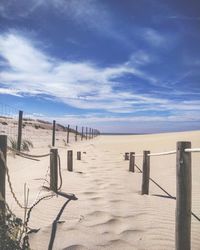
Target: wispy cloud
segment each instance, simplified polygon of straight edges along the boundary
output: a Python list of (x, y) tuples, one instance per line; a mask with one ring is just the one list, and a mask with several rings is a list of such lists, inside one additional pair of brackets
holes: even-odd
[[(151, 123), (155, 125), (155, 124), (164, 123), (168, 124), (170, 123), (183, 123), (190, 122), (197, 123), (197, 125), (200, 121), (200, 111), (198, 110), (191, 112), (186, 112), (178, 111), (174, 114), (172, 114), (165, 116), (154, 115), (150, 116), (138, 115), (135, 114), (131, 116), (108, 115), (103, 114), (99, 114), (93, 113), (81, 115), (65, 115), (61, 117), (59, 116), (53, 117), (56, 121), (62, 124), (66, 124), (66, 120), (68, 124), (75, 124), (79, 126), (84, 126), (88, 124), (94, 124), (101, 127), (103, 125), (107, 126), (109, 124), (118, 124), (118, 125), (126, 123), (129, 127), (131, 123), (132, 124), (139, 126), (137, 124), (146, 123), (148, 127)], [(52, 121), (52, 117), (43, 116), (42, 119)], [(35, 118), (39, 117), (36, 114)], [(85, 125), (84, 123), (83, 121), (85, 121)], [(179, 125), (180, 128), (180, 124)]]
[[(173, 95), (163, 98), (150, 93), (148, 94), (138, 94), (134, 89), (130, 90), (126, 90), (126, 83), (121, 82), (119, 78), (128, 74), (137, 76), (138, 80), (136, 84), (140, 85), (140, 79), (148, 82), (154, 85), (158, 80), (146, 73), (140, 67), (149, 63), (154, 59), (147, 53), (140, 51), (132, 55), (129, 61), (110, 67), (99, 67), (94, 63), (86, 61), (78, 61), (74, 62), (61, 60), (52, 57), (37, 48), (37, 43), (20, 35), (16, 31), (0, 35), (0, 56), (4, 59), (0, 62), (3, 67), (0, 74), (0, 84), (1, 82), (0, 94), (18, 95), (22, 97), (25, 95), (48, 95), (52, 101), (58, 101), (83, 110), (98, 110), (105, 113), (104, 117), (96, 116), (95, 121), (140, 121), (153, 120), (163, 121), (166, 119), (172, 121), (176, 119), (196, 119), (194, 115), (198, 113), (200, 109), (200, 102), (197, 100), (190, 101), (180, 100), (174, 100)], [(92, 121), (93, 117), (86, 117)], [(116, 91), (116, 86), (121, 88)], [(134, 114), (134, 116), (129, 115)]]
[(4, 18), (9, 19), (24, 18), (28, 16), (35, 10), (40, 6), (42, 5), (43, 1), (44, 0), (30, 0), (28, 1), (24, 0), (20, 0), (15, 3), (12, 1), (1, 1), (0, 4), (0, 16)]
[(200, 16), (195, 16), (197, 17), (192, 16), (194, 17), (189, 16), (177, 15), (170, 15), (172, 16), (167, 16), (167, 19), (181, 20), (192, 21), (200, 21)]
[(156, 46), (162, 46), (166, 41), (167, 40), (165, 36), (161, 34), (157, 31), (151, 28), (145, 28), (142, 33), (143, 36), (145, 40), (149, 42), (151, 45)]
[[(5, 64), (5, 66), (1, 73), (0, 78), (1, 83), (5, 86), (5, 92), (8, 92), (7, 88), (15, 89), (15, 93), (22, 94), (22, 93), (34, 95), (41, 94), (46, 94), (75, 107), (83, 109), (104, 109), (112, 111), (127, 109), (127, 111), (132, 108), (132, 104), (123, 101), (127, 99), (136, 99), (138, 103), (139, 101), (144, 102), (144, 96), (137, 96), (125, 91), (114, 91), (114, 88), (119, 84), (118, 77), (128, 74), (131, 74), (150, 82), (154, 80), (144, 72), (133, 66), (134, 58), (131, 59), (131, 63), (127, 62), (113, 67), (100, 68), (90, 62), (78, 62), (62, 61), (58, 59), (50, 57), (41, 51), (29, 40), (14, 32), (0, 36), (0, 55), (4, 60), (0, 63)], [(138, 60), (138, 56), (135, 57), (136, 65)], [(3, 93), (3, 87), (1, 91)]]

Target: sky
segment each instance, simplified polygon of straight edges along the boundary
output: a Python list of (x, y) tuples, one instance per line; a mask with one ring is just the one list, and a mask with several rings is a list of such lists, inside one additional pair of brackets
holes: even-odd
[(55, 119), (64, 125), (71, 124), (81, 126), (89, 126), (98, 129), (102, 132), (149, 133), (172, 131), (200, 130), (200, 0), (139, 0), (28, 0), (0, 0), (0, 102), (28, 112), (43, 119), (51, 120)]

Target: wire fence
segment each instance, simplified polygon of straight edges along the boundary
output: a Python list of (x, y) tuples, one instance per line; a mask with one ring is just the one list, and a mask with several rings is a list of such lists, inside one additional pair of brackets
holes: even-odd
[(19, 111), (16, 109), (8, 105), (0, 103), (0, 134), (5, 134), (12, 138), (16, 140), (17, 139), (18, 131), (18, 115)]
[[(61, 190), (63, 181), (62, 179), (61, 164), (61, 160), (56, 148), (50, 149), (50, 153), (47, 153), (42, 155), (30, 154), (21, 152), (8, 146), (7, 145), (7, 135), (0, 135), (0, 226), (0, 248), (6, 244), (13, 249), (19, 249), (22, 250), (29, 249), (28, 234), (29, 229), (28, 224), (33, 208), (35, 207), (43, 200), (49, 199), (56, 195), (56, 196), (61, 195), (67, 199), (67, 203), (72, 200), (78, 199), (72, 194), (67, 194), (59, 191)], [(38, 186), (38, 190), (32, 203), (29, 202), (29, 188), (27, 189), (24, 183), (24, 204), (23, 202), (22, 195), (19, 197), (19, 192), (16, 192), (16, 178), (13, 178), (10, 174), (9, 168), (7, 164), (7, 149), (20, 157), (25, 157), (31, 160), (39, 158), (43, 158), (50, 157), (50, 164), (46, 168), (46, 172), (44, 172), (44, 176), (41, 176), (41, 170), (39, 178), (41, 181)], [(16, 237), (16, 228), (14, 234), (12, 232), (8, 234), (10, 228), (10, 224), (8, 222), (10, 217), (16, 218), (6, 201), (5, 197), (9, 194), (8, 190), (5, 194), (6, 179), (12, 198), (17, 205), (19, 209), (23, 210), (24, 216), (24, 222), (19, 218), (15, 219), (20, 222), (20, 227), (22, 227), (21, 233)], [(18, 246), (14, 248), (10, 246), (10, 238), (14, 239), (15, 244)], [(6, 235), (9, 236), (9, 243), (5, 243), (5, 239), (4, 239)], [(53, 245), (54, 238), (55, 237), (51, 236), (50, 245), (54, 246)], [(53, 186), (54, 182), (56, 178), (56, 187)], [(18, 226), (15, 221), (14, 223), (14, 228)], [(34, 171), (35, 174), (38, 171)], [(59, 186), (58, 184), (58, 180), (59, 178)]]
[[(14, 238), (18, 245), (12, 246), (12, 249), (29, 249), (28, 238), (28, 224), (31, 212), (36, 205), (43, 200), (49, 199), (56, 195), (60, 195), (69, 200), (67, 201), (78, 199), (73, 195), (68, 195), (60, 191), (62, 184), (61, 160), (57, 150), (55, 147), (66, 147), (71, 143), (92, 139), (101, 133), (98, 130), (86, 127), (79, 127), (76, 125), (69, 125), (65, 126), (56, 122), (55, 120), (51, 122), (47, 120), (39, 118), (36, 115), (21, 111), (7, 105), (0, 103), (0, 224), (4, 226), (0, 226), (0, 248), (4, 249), (5, 241), (4, 236), (8, 234), (9, 223), (12, 223), (8, 219), (12, 215), (13, 231), (16, 226), (16, 218), (6, 201), (5, 197), (7, 195), (11, 196), (11, 198), (17, 205), (19, 209), (23, 210), (24, 216), (24, 222), (18, 217), (20, 232), (16, 238), (11, 231), (9, 236), (9, 240)], [(34, 198), (24, 183), (24, 200), (19, 192), (19, 188), (15, 189), (17, 180), (10, 175), (9, 167), (7, 164), (7, 153), (11, 152), (14, 157), (22, 157), (34, 161), (38, 161), (42, 158), (50, 157), (50, 166), (48, 163), (41, 177), (41, 171), (39, 171), (40, 176), (37, 176), (37, 171), (29, 169), (34, 180), (40, 180), (40, 184), (38, 183), (37, 192), (34, 192), (35, 196)], [(50, 244), (52, 247), (54, 239), (52, 235)], [(5, 192), (6, 180), (9, 190)], [(50, 152), (42, 152), (47, 150), (49, 148)], [(24, 177), (20, 180), (23, 184)], [(27, 152), (32, 148), (31, 153)]]
[[(91, 139), (95, 137), (101, 133), (98, 130), (84, 126), (70, 125), (64, 125), (60, 124), (55, 121), (55, 128), (53, 125), (53, 120), (51, 121), (45, 117), (37, 116), (37, 114), (31, 114), (27, 112), (17, 110), (15, 108), (5, 104), (0, 103), (0, 134), (4, 134), (8, 136), (8, 140), (9, 146), (15, 146), (19, 151), (20, 149), (19, 143), (22, 147), (24, 142), (25, 144), (31, 142), (34, 148), (42, 148), (54, 146), (60, 147), (64, 147), (71, 143), (87, 139)], [(21, 119), (20, 117), (20, 113), (21, 111)], [(54, 141), (52, 140), (54, 135)]]

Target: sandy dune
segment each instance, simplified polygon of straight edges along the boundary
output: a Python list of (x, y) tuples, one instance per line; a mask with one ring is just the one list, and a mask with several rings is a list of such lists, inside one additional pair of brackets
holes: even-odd
[[(59, 147), (59, 152), (61, 159), (63, 182), (62, 191), (76, 194), (78, 201), (71, 201), (66, 207), (60, 220), (65, 222), (58, 225), (53, 249), (78, 250), (88, 249), (93, 250), (103, 249), (124, 250), (170, 250), (174, 249), (175, 215), (175, 200), (163, 197), (164, 193), (152, 183), (150, 183), (150, 196), (140, 195), (142, 174), (137, 171), (133, 173), (128, 172), (128, 161), (124, 161), (123, 156), (124, 152), (134, 151), (141, 154), (144, 149), (156, 152), (174, 150), (176, 146), (176, 141), (183, 140), (192, 141), (192, 147), (200, 147), (200, 131), (191, 132), (149, 135), (123, 136), (101, 136), (92, 140), (74, 143), (66, 147)], [(40, 179), (46, 175), (49, 164), (49, 157), (45, 158), (38, 162), (10, 155), (8, 161), (12, 183), (18, 197), (23, 201), (23, 183), (26, 182), (30, 189), (30, 203), (34, 201), (35, 197), (44, 181)], [(31, 248), (37, 250), (47, 250), (51, 233), (52, 223), (66, 199), (59, 197), (43, 201), (33, 209), (29, 225), (33, 228), (40, 228), (39, 232), (30, 234)], [(175, 155), (151, 157), (151, 177), (156, 181), (172, 195), (175, 196), (176, 181), (175, 177), (176, 170)], [(193, 162), (192, 167), (193, 189), (192, 210), (200, 218), (200, 153), (194, 153), (192, 157)], [(87, 153), (82, 155), (82, 161), (74, 160), (74, 172), (67, 172), (66, 167), (66, 161), (67, 149), (73, 149), (74, 153), (79, 150)], [(192, 250), (200, 250), (200, 221), (192, 217)], [(23, 211), (17, 207), (7, 186), (7, 200), (14, 212), (19, 216), (23, 216)], [(34, 153), (42, 154), (49, 151), (49, 147), (33, 148)], [(140, 168), (142, 165), (142, 158), (137, 158), (136, 163)], [(39, 195), (46, 194), (43, 190)]]

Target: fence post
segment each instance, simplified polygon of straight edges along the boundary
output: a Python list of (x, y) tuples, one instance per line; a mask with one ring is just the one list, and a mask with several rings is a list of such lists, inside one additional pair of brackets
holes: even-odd
[(143, 195), (144, 194), (149, 194), (149, 185), (150, 169), (150, 157), (147, 155), (150, 154), (150, 151), (144, 151), (143, 154), (143, 168), (142, 183), (142, 190), (141, 194)]
[(135, 172), (135, 153), (134, 152), (130, 152), (129, 166), (129, 171), (134, 172)]
[(55, 149), (50, 149), (50, 189), (54, 191), (55, 192), (57, 192), (57, 181), (58, 169), (57, 171), (58, 163), (58, 149), (57, 149), (53, 148)]
[(86, 126), (86, 141), (88, 138), (88, 128)]
[(53, 120), (53, 124), (52, 137), (52, 145), (54, 148), (55, 144), (55, 130), (56, 122), (57, 121)]
[(20, 151), (21, 149), (22, 135), (23, 118), (23, 111), (19, 111), (18, 124), (18, 131), (17, 146), (17, 150)]
[(69, 143), (69, 133), (70, 125), (68, 125), (67, 130), (67, 143)]
[[(4, 163), (2, 159), (0, 157), (0, 192), (2, 196), (2, 197), (5, 201), (5, 184), (6, 172), (6, 168)], [(0, 135), (0, 149), (4, 156), (5, 160), (6, 160), (7, 156), (7, 136), (5, 135)], [(4, 224), (5, 222), (5, 202), (0, 200), (0, 225)]]
[(79, 150), (77, 153), (77, 160), (81, 160), (81, 152)]
[(128, 160), (129, 160), (129, 153), (127, 152), (126, 151), (124, 156), (125, 158), (123, 159)]
[(83, 140), (84, 128), (85, 127), (82, 127), (81, 140)]
[(90, 137), (89, 137), (91, 140), (92, 136), (92, 129), (90, 127)]
[(175, 240), (176, 238), (175, 246), (176, 244), (175, 250), (191, 250), (191, 188), (192, 184), (191, 175), (191, 152), (185, 152), (185, 148), (191, 148), (191, 142), (184, 142), (180, 141), (182, 142), (177, 142), (177, 155), (176, 178), (176, 182), (177, 180), (176, 187), (176, 233)]
[(77, 134), (78, 126), (76, 126), (75, 139), (76, 142), (77, 140)]
[(68, 150), (67, 153), (68, 153), (67, 158), (67, 167), (68, 171), (73, 171), (73, 151), (72, 150)]

